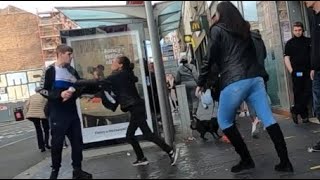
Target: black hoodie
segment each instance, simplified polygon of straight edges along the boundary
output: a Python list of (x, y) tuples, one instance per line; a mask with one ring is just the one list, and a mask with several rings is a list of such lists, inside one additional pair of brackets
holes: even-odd
[(114, 93), (116, 97), (116, 101), (120, 104), (121, 108), (121, 110), (125, 112), (129, 110), (132, 107), (136, 105), (141, 103), (143, 101), (139, 95), (135, 83), (138, 82), (138, 78), (134, 75), (133, 71), (122, 70), (113, 73), (104, 80), (107, 83), (111, 85), (111, 88)]
[(256, 54), (258, 62), (258, 63), (264, 67), (265, 67), (265, 66), (264, 62), (267, 56), (266, 49), (265, 45), (260, 34), (256, 32), (252, 31), (251, 32), (251, 36), (256, 50)]

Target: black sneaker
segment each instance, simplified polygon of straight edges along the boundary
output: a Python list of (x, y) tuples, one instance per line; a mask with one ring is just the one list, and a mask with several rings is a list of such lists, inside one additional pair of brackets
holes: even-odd
[(74, 170), (73, 173), (73, 179), (90, 179), (94, 178), (92, 176), (92, 174), (86, 172), (80, 169), (81, 170)]
[(309, 123), (310, 122), (308, 118), (306, 118), (301, 120), (303, 121), (301, 122), (305, 123)]
[(47, 149), (51, 149), (51, 146), (50, 145), (46, 145), (45, 146)]
[(40, 149), (41, 152), (45, 152), (46, 150), (44, 147)]
[(279, 164), (275, 166), (275, 170), (281, 172), (291, 172), (295, 171), (293, 169), (293, 167), (290, 161), (285, 161), (287, 162), (282, 162)]
[(255, 165), (252, 159), (248, 160), (243, 161), (242, 159), (237, 165), (236, 165), (231, 168), (231, 172), (236, 173), (240, 172), (244, 170), (255, 168)]
[(315, 152), (320, 152), (320, 142), (318, 142), (314, 147), (313, 145), (312, 150)]
[(149, 164), (148, 160), (145, 158), (140, 159), (142, 160), (138, 160), (132, 163), (133, 166), (144, 166)]
[(52, 171), (49, 179), (57, 179), (58, 178), (59, 170), (52, 169)]
[(174, 149), (169, 153), (169, 157), (171, 162), (171, 166), (174, 166), (176, 164), (179, 154), (179, 148), (176, 148)]

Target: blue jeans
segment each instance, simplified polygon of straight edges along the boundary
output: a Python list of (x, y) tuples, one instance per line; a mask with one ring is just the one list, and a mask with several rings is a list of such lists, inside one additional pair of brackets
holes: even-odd
[(255, 77), (257, 78), (252, 78), (238, 81), (229, 85), (223, 89), (220, 96), (220, 100), (218, 112), (218, 121), (219, 125), (222, 130), (226, 129), (232, 126), (234, 122), (236, 115), (236, 111), (243, 101), (245, 101), (252, 107), (253, 107), (257, 115), (264, 125), (264, 127), (268, 127), (276, 123), (276, 121), (273, 116), (268, 100), (268, 96), (266, 92), (264, 83), (263, 78), (259, 77)]
[(314, 80), (312, 82), (313, 99), (313, 105), (315, 114), (318, 119), (320, 119), (320, 71), (316, 71), (314, 75)]

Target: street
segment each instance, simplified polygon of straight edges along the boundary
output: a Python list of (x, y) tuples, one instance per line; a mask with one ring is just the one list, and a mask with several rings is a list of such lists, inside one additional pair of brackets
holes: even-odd
[(1, 155), (0, 164), (0, 179), (11, 179), (20, 173), (33, 166), (45, 159), (45, 158), (50, 156), (50, 151), (46, 151), (45, 153), (41, 153), (38, 149), (37, 144), (34, 125), (29, 121), (25, 120), (25, 121), (15, 123), (0, 123), (0, 151)]

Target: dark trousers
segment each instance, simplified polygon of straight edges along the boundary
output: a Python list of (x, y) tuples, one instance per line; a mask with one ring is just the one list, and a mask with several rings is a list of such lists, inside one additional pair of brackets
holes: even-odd
[(131, 117), (126, 136), (127, 141), (131, 144), (136, 154), (137, 158), (137, 160), (141, 160), (145, 157), (143, 152), (135, 136), (135, 133), (138, 128), (140, 128), (142, 132), (145, 139), (152, 142), (156, 144), (164, 151), (168, 153), (172, 150), (172, 147), (171, 147), (164, 142), (165, 141), (161, 139), (153, 133), (152, 132), (149, 127), (146, 120), (146, 112), (145, 107), (143, 103), (140, 104), (133, 107), (129, 109), (131, 116)]
[(33, 118), (29, 118), (29, 120), (33, 122), (36, 130), (38, 144), (38, 148), (41, 149), (45, 148), (46, 145), (49, 145), (49, 121), (47, 119)]
[(315, 114), (319, 121), (320, 121), (320, 71), (316, 71), (314, 75), (314, 80), (312, 82), (313, 98), (313, 102), (314, 110)]
[(81, 126), (79, 118), (70, 118), (61, 116), (61, 118), (50, 118), (51, 122), (51, 133), (52, 137), (51, 144), (52, 168), (58, 170), (61, 166), (61, 162), (63, 146), (65, 139), (65, 135), (69, 138), (72, 149), (72, 165), (74, 169), (81, 169), (81, 163), (83, 159), (82, 151), (83, 149), (83, 141), (82, 137)]
[(293, 83), (294, 103), (294, 105), (291, 110), (294, 113), (298, 115), (299, 113), (302, 119), (304, 119), (308, 118), (308, 105), (311, 99), (312, 95), (312, 83), (310, 78), (309, 73), (305, 73), (303, 77), (296, 77), (294, 74), (292, 78)]

